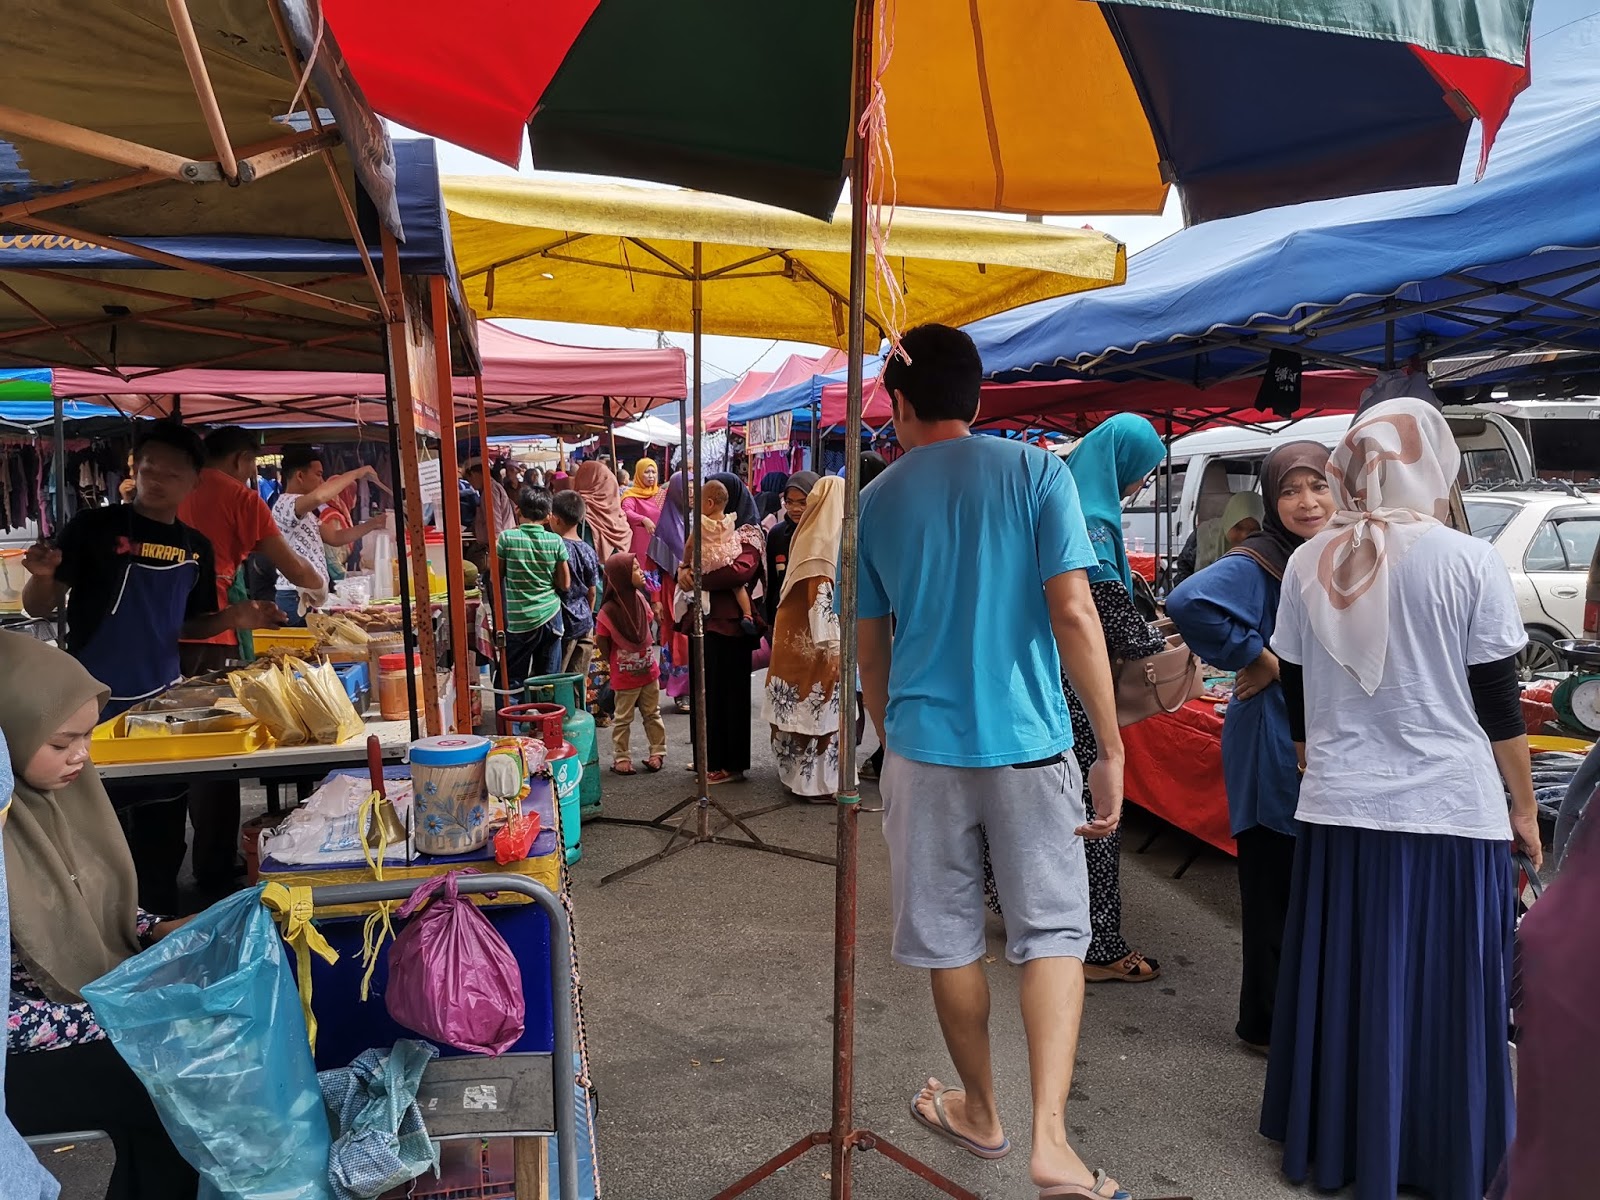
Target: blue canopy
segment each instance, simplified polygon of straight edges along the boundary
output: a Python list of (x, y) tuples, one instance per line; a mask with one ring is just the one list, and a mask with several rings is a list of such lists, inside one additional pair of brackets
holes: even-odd
[[(1529, 348), (1600, 351), (1600, 41), (1600, 17), (1585, 0), (1540, 0), (1534, 11), (1534, 83), (1515, 103), (1482, 181), (1471, 182), (1478, 149), (1468, 146), (1462, 183), (1280, 208), (1185, 229), (1130, 260), (1126, 286), (1027, 306), (969, 326), (990, 376), (1002, 381), (1082, 377), (1180, 379), (1200, 386), (1260, 372), (1273, 349), (1287, 348), (1324, 365), (1370, 368), (1411, 358), (1518, 352), (1521, 370)], [(1475, 382), (1491, 377), (1475, 366)]]
[[(831, 383), (847, 383), (848, 367), (836, 371), (813, 376), (809, 379), (785, 388), (776, 389), (746, 402), (730, 406), (728, 413), (729, 424), (738, 424), (784, 412), (794, 412), (796, 423), (807, 425), (814, 405), (821, 405), (823, 387)], [(881, 356), (874, 355), (863, 360), (863, 379), (872, 380), (882, 371), (883, 360)]]

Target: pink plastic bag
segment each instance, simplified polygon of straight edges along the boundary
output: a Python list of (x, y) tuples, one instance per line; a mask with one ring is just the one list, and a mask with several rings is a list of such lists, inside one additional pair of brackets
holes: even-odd
[(459, 895), (455, 871), (422, 882), (395, 914), (405, 919), (427, 903), (427, 908), (404, 927), (391, 948), (386, 1006), (392, 1019), (431, 1040), (474, 1053), (499, 1056), (518, 1041), (524, 1032), (525, 1011), (520, 968), (505, 940), (471, 901)]

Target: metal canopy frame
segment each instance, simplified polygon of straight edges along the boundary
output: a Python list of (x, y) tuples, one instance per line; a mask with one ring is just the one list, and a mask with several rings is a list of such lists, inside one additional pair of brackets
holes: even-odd
[[(0, 269), (0, 292), (37, 321), (35, 325), (0, 332), (0, 359), (44, 366), (62, 365), (59, 356), (28, 349), (30, 343), (53, 339), (89, 359), (89, 371), (105, 375), (110, 399), (116, 383), (184, 368), (231, 364), (266, 354), (318, 349), (361, 359), (367, 368), (388, 371), (388, 421), (399, 431), (398, 494), (411, 544), (397, 547), (414, 571), (423, 558), (413, 369), (449, 381), (451, 328), (459, 332), (468, 366), (478, 368), (472, 324), (446, 302), (444, 280), (435, 276), (420, 300), (408, 298), (394, 235), (383, 228), (384, 269), (381, 278), (334, 152), (345, 139), (307, 99), (307, 129), (242, 147), (232, 144), (186, 0), (166, 0), (167, 12), (214, 155), (192, 159), (36, 113), (0, 105), (0, 131), (132, 170), (128, 173), (0, 206), (0, 225), (113, 251), (175, 273), (198, 291), (197, 279), (224, 290), (215, 295), (104, 278), (100, 268)], [(363, 268), (361, 274), (251, 273), (232, 269), (128, 240), (129, 236), (81, 228), (83, 211), (99, 199), (170, 185), (242, 188), (314, 158), (321, 160)], [(220, 339), (229, 349), (132, 374), (84, 343), (89, 334), (110, 333), (129, 325)], [(136, 311), (129, 304), (107, 304), (100, 319), (62, 321), (29, 296), (29, 280), (107, 293), (111, 299), (152, 301), (157, 307)], [(458, 514), (447, 504), (445, 525), (452, 547), (451, 626), (456, 658), (458, 716), (468, 711), (465, 629)], [(279, 0), (264, 0), (298, 97), (315, 86), (291, 35)], [(405, 331), (407, 318), (421, 306), (438, 334), (433, 363), (415, 364)], [(432, 662), (431, 624), (406, 620), (404, 632), (408, 654), (418, 643)], [(431, 733), (438, 731), (435, 676), (424, 673), (424, 719)], [(63, 465), (62, 402), (58, 395), (54, 420), (57, 470)], [(450, 485), (455, 478), (453, 408), (443, 466)], [(42, 214), (76, 205), (79, 218), (69, 225)], [(261, 332), (261, 324), (303, 327), (304, 337)], [(290, 399), (272, 409), (314, 415), (305, 402)], [(227, 317), (225, 324), (206, 323), (202, 315)]]
[[(1144, 346), (1130, 351), (1113, 348), (1060, 365), (1085, 378), (1113, 378), (1124, 375), (1160, 380), (1173, 376), (1151, 368), (1190, 359), (1198, 360), (1213, 349), (1258, 353), (1262, 359), (1210, 380), (1193, 379), (1198, 387), (1256, 374), (1273, 350), (1290, 350), (1315, 364), (1369, 371), (1409, 361), (1423, 363), (1459, 352), (1462, 347), (1492, 335), (1496, 352), (1473, 363), (1474, 375), (1491, 371), (1495, 361), (1537, 350), (1600, 351), (1600, 341), (1575, 338), (1572, 331), (1600, 331), (1600, 307), (1574, 298), (1600, 287), (1600, 248), (1593, 249), (1593, 258), (1511, 280), (1495, 280), (1467, 270), (1441, 277), (1462, 290), (1454, 295), (1423, 300), (1400, 299), (1401, 288), (1384, 296), (1297, 305), (1287, 318), (1261, 317), (1245, 325), (1221, 326), (1199, 336), (1175, 338), (1159, 346)], [(1404, 320), (1428, 315), (1465, 327), (1466, 332), (1447, 337), (1402, 334)], [(1319, 338), (1371, 328), (1373, 340), (1357, 348), (1334, 351), (1319, 344)], [(1515, 310), (1477, 307), (1479, 302), (1506, 296), (1525, 302)], [(1547, 294), (1536, 289), (1551, 284), (1561, 285)]]

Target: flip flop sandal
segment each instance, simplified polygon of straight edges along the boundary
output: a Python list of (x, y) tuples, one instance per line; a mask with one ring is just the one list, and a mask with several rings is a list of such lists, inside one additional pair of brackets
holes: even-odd
[(735, 781), (735, 776), (729, 772), (725, 771), (713, 771), (708, 774), (706, 782), (710, 785), (718, 785)]
[(643, 763), (647, 771), (653, 772), (658, 772), (663, 768), (664, 760), (662, 756), (656, 755), (648, 757)]
[[(622, 760), (611, 767), (612, 773), (624, 776), (632, 776), (637, 774), (632, 765), (630, 760)], [(625, 763), (626, 769), (623, 768)]]
[(1113, 1184), (1104, 1168), (1095, 1171), (1094, 1185), (1064, 1184), (1043, 1188), (1038, 1192), (1039, 1200), (1061, 1200), (1068, 1197), (1077, 1200), (1133, 1200), (1131, 1193)]
[(1113, 962), (1104, 964), (1085, 964), (1084, 970), (1086, 983), (1105, 982), (1140, 983), (1152, 981), (1160, 977), (1161, 969), (1157, 961), (1146, 957), (1141, 951), (1131, 951), (1126, 956)]
[(944, 1097), (953, 1091), (964, 1093), (964, 1089), (941, 1087), (934, 1091), (932, 1099), (937, 1121), (931, 1121), (916, 1107), (921, 1092), (914, 1094), (910, 1104), (910, 1112), (913, 1119), (931, 1132), (979, 1158), (992, 1161), (1006, 1157), (1011, 1151), (1009, 1139), (1005, 1137), (998, 1146), (988, 1147), (956, 1132), (949, 1123), (944, 1106)]

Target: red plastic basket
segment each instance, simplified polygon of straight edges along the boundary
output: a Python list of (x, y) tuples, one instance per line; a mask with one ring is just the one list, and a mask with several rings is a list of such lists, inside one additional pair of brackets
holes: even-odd
[(385, 1193), (380, 1200), (513, 1200), (515, 1189), (514, 1140), (507, 1138), (449, 1141), (441, 1143), (440, 1176), (425, 1175), (409, 1184)]
[(532, 735), (541, 737), (549, 751), (560, 751), (563, 740), (563, 726), (567, 713), (565, 706), (547, 702), (535, 702), (508, 706), (497, 711), (499, 731), (502, 735), (517, 735), (520, 727), (536, 730)]

